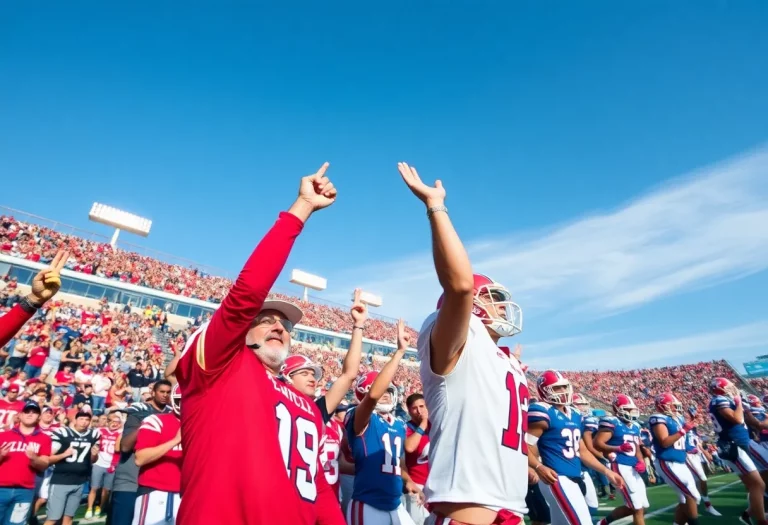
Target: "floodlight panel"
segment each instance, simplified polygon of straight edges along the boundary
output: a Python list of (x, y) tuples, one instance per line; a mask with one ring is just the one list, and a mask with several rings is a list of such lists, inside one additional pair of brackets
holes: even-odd
[[(381, 297), (370, 292), (362, 291), (360, 297), (361, 302), (374, 307), (378, 307), (382, 306), (383, 302)], [(354, 297), (354, 291), (352, 295)]]
[(117, 228), (145, 237), (149, 234), (152, 224), (151, 220), (107, 205), (95, 202), (92, 207), (89, 213), (89, 219), (93, 221)]
[(293, 268), (291, 275), (290, 282), (308, 288), (320, 291), (327, 289), (327, 279), (299, 270)]

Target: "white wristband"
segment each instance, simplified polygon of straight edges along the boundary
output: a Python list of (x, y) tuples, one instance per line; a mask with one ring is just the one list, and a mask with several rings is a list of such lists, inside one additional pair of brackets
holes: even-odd
[(538, 442), (539, 438), (535, 436), (528, 433), (526, 433), (525, 438), (525, 440), (527, 444), (535, 446)]

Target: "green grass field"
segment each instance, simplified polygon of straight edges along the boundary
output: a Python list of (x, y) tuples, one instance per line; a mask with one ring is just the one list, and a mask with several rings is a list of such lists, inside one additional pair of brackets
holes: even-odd
[[(709, 481), (709, 491), (712, 504), (723, 516), (717, 518), (703, 511), (703, 505), (700, 506), (699, 525), (735, 525), (739, 523), (738, 518), (746, 507), (746, 491), (735, 475), (731, 474), (713, 476)], [(648, 488), (649, 501), (651, 505), (646, 514), (646, 525), (669, 525), (673, 523), (674, 507), (677, 501), (676, 496), (672, 489), (665, 485)], [(612, 509), (621, 504), (621, 496), (617, 494), (616, 500), (611, 501), (606, 498), (600, 500), (600, 517), (608, 515)], [(81, 506), (76, 516), (75, 524), (83, 525), (104, 523), (105, 519), (84, 520), (85, 506)], [(631, 523), (631, 519), (625, 519), (613, 522), (620, 525)]]
[[(731, 474), (713, 476), (708, 482), (710, 499), (713, 505), (723, 516), (715, 517), (705, 512), (703, 504), (699, 508), (699, 525), (735, 525), (739, 523), (738, 518), (747, 506), (746, 497), (746, 490), (736, 476)], [(667, 484), (648, 488), (650, 507), (646, 512), (646, 525), (669, 525), (673, 523), (674, 507), (677, 503), (676, 494)], [(612, 501), (605, 499), (600, 500), (600, 517), (608, 515), (614, 507), (621, 504), (621, 498), (618, 494), (616, 500)], [(631, 523), (631, 518), (613, 522), (617, 524)]]

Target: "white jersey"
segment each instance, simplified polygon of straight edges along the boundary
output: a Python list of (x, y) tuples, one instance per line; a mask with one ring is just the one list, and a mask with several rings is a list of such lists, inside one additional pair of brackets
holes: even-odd
[(437, 316), (436, 311), (425, 322), (421, 329), (417, 347), (421, 363), (420, 374), (431, 422), (429, 463), (431, 472), (423, 489), (428, 502), (469, 502), (496, 510), (505, 509), (522, 514), (527, 511), (525, 500), (528, 488), (527, 446), (525, 440), (529, 396), (526, 377), (516, 359), (508, 357), (492, 340), (481, 320), (472, 315), (466, 344), (454, 369), (446, 376), (433, 374), (430, 363), (430, 338), (432, 328)]

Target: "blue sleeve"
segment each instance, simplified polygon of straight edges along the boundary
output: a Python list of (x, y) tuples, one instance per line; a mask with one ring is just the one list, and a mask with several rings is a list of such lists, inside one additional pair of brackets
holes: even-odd
[(610, 430), (612, 433), (615, 428), (615, 420), (612, 418), (608, 417), (604, 417), (600, 419), (599, 424), (599, 429), (604, 430)]
[(549, 427), (550, 418), (547, 409), (543, 406), (537, 403), (534, 403), (529, 406), (528, 413), (528, 420), (529, 424), (542, 421), (546, 421)]
[(666, 418), (660, 417), (662, 416), (653, 415), (648, 419), (649, 426), (654, 426), (660, 424), (666, 424)]
[(354, 431), (354, 415), (356, 408), (352, 408), (345, 413), (344, 425), (345, 431), (347, 435), (347, 439), (351, 446), (352, 441), (357, 437)]
[(723, 396), (716, 396), (712, 401), (711, 406), (716, 409), (725, 408), (732, 408), (732, 401), (730, 398)]

